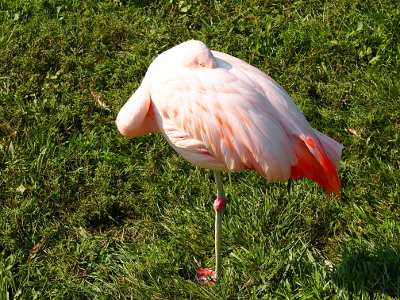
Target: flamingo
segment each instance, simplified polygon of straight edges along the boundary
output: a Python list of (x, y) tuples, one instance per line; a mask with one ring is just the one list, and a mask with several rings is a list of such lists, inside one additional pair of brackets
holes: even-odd
[(285, 90), (273, 79), (258, 69), (235, 57), (218, 51), (211, 51), (202, 41), (191, 40), (182, 43), (162, 53), (151, 63), (140, 86), (124, 105), (118, 114), (116, 122), (119, 131), (126, 137), (135, 137), (154, 132), (161, 132), (172, 148), (186, 160), (199, 167), (214, 170), (217, 189), (217, 198), (214, 203), (215, 215), (215, 271), (199, 267), (198, 278), (203, 279), (208, 273), (216, 280), (221, 269), (221, 230), (222, 218), (226, 203), (221, 177), (221, 171), (233, 171), (256, 170), (270, 182), (279, 180), (283, 183), (291, 179), (309, 178), (324, 188), (329, 199), (332, 191), (340, 197), (340, 181), (337, 173), (343, 146), (331, 138), (311, 127), (302, 113)]

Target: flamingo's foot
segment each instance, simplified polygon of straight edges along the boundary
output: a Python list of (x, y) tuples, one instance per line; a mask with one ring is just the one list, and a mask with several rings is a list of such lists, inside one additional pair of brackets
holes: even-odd
[(196, 282), (198, 285), (209, 286), (213, 286), (215, 283), (217, 279), (217, 274), (213, 270), (206, 268), (202, 267), (198, 267), (198, 272), (196, 276)]

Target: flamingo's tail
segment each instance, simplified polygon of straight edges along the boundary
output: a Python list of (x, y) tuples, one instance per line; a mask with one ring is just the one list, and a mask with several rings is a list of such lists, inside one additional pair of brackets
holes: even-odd
[(314, 132), (317, 137), (317, 139), (295, 136), (291, 137), (292, 144), (297, 158), (297, 165), (292, 166), (290, 178), (293, 179), (297, 179), (308, 178), (318, 183), (324, 188), (329, 198), (332, 190), (341, 200), (340, 188), (341, 184), (337, 172), (339, 168), (339, 163), (343, 146), (327, 136), (315, 130)]

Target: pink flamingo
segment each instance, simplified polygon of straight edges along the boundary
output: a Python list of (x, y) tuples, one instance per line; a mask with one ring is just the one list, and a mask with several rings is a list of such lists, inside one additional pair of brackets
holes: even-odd
[[(256, 170), (270, 182), (278, 180), (285, 182), (289, 179), (309, 178), (323, 187), (329, 198), (331, 191), (340, 196), (340, 181), (337, 174), (342, 148), (336, 141), (312, 128), (286, 91), (274, 80), (258, 69), (237, 58), (224, 53), (209, 50), (205, 44), (199, 41), (192, 40), (185, 42), (166, 51), (158, 56), (149, 67), (141, 85), (119, 112), (116, 122), (119, 130), (125, 137), (135, 137), (154, 132), (161, 132), (172, 147), (186, 160), (199, 167), (214, 170), (218, 194), (213, 206), (216, 212), (215, 225), (215, 240), (216, 264), (214, 278), (216, 279), (221, 268), (220, 239), (222, 217), (226, 204), (221, 178), (220, 171), (233, 171)], [(200, 268), (203, 275), (208, 269)]]

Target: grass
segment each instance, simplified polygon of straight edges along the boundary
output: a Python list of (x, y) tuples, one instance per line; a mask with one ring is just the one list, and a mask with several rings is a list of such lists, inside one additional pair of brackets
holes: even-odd
[[(2, 0), (0, 7), (0, 299), (400, 299), (400, 195), (400, 116), (400, 49), (399, 45), (400, 11), (397, 1), (241, 1), (110, 1)], [(200, 39), (213, 49), (229, 53), (251, 63), (276, 79), (288, 91), (314, 127), (345, 145), (340, 173), (343, 201), (330, 199), (311, 181), (266, 184), (265, 179), (253, 172), (223, 174), (229, 201), (223, 227), (223, 268), (221, 280), (212, 288), (198, 287), (193, 281), (199, 265), (213, 268), (213, 201), (215, 194), (212, 171), (197, 168), (182, 160), (157, 133), (134, 139), (126, 139), (117, 132), (114, 122), (118, 110), (138, 86), (152, 60), (161, 52), (187, 39)]]

